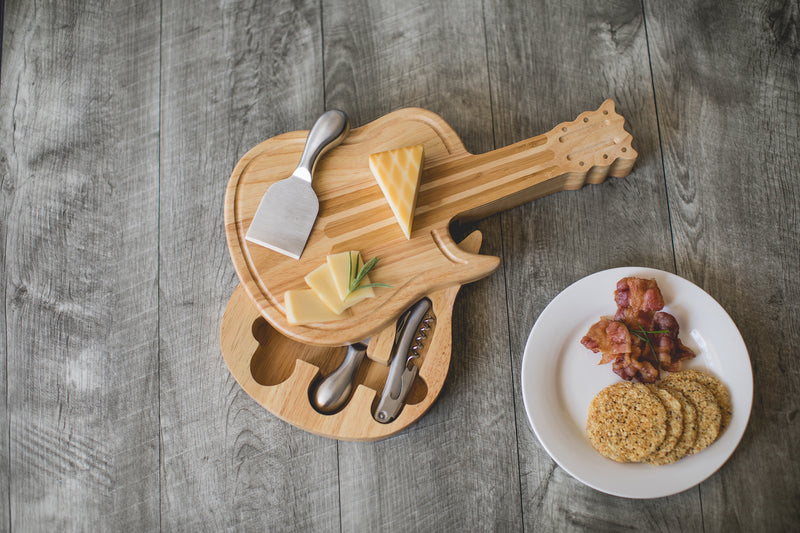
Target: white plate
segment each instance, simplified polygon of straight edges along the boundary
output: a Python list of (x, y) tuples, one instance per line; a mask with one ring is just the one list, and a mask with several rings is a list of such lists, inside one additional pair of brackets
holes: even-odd
[[(715, 300), (696, 285), (671, 273), (648, 268), (626, 267), (603, 271), (581, 279), (564, 290), (544, 309), (531, 331), (524, 352), (521, 373), (522, 394), (529, 421), (542, 446), (565, 471), (587, 485), (605, 493), (628, 498), (657, 498), (681, 492), (702, 482), (723, 465), (736, 448), (745, 430), (752, 406), (753, 382), (750, 360), (741, 335), (731, 318)], [(723, 381), (731, 392), (733, 413), (730, 425), (716, 442), (701, 452), (668, 465), (658, 466), (640, 463), (618, 463), (604, 457), (594, 450), (584, 431), (590, 402), (601, 389), (620, 380), (609, 364), (599, 366), (600, 355), (593, 353), (580, 344), (580, 339), (601, 316), (613, 316), (616, 310), (614, 295), (617, 281), (628, 275), (656, 280), (666, 303), (664, 311), (673, 314), (679, 323), (681, 340), (697, 354), (697, 358), (684, 363), (684, 368), (697, 368), (706, 370)]]

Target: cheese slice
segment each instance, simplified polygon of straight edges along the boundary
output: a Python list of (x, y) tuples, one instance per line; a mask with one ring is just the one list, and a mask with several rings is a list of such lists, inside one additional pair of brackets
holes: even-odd
[(347, 308), (337, 289), (328, 263), (326, 262), (306, 276), (305, 280), (307, 284), (331, 310), (338, 315), (342, 313)]
[[(350, 279), (356, 274), (351, 274), (351, 269), (356, 272), (364, 265), (358, 251), (350, 251), (328, 256), (326, 262), (307, 275), (304, 279), (310, 288), (306, 290), (290, 290), (285, 292), (284, 301), (288, 323), (295, 325), (324, 322), (340, 319), (346, 310), (366, 298), (375, 297), (372, 287), (361, 287), (348, 295)], [(361, 280), (360, 285), (370, 285), (369, 275)]]
[(369, 166), (407, 239), (410, 239), (413, 218), (416, 205), (420, 181), (424, 151), (422, 144), (369, 155)]
[[(350, 251), (327, 256), (327, 264), (330, 270), (334, 285), (339, 296), (346, 306), (349, 307), (366, 298), (374, 297), (374, 292), (372, 287), (362, 287), (357, 289), (348, 295), (350, 279), (355, 275), (351, 273), (351, 267), (356, 273), (363, 266), (363, 262), (358, 251)], [(360, 285), (367, 285), (371, 283), (368, 275), (361, 280)]]
[(284, 299), (287, 319), (290, 324), (297, 325), (326, 322), (341, 319), (341, 315), (333, 312), (320, 298), (314, 290), (310, 289), (305, 289), (301, 290), (290, 290), (285, 292)]

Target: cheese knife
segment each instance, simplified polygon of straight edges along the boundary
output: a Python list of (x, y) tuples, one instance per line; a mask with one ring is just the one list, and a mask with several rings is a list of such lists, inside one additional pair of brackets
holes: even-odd
[(310, 131), (299, 164), (290, 177), (280, 180), (269, 187), (262, 199), (246, 234), (246, 240), (268, 248), (295, 259), (300, 258), (319, 211), (319, 202), (312, 185), (312, 179), (314, 167), (321, 156), (332, 148), (340, 144), (349, 131), (349, 122), (346, 114), (339, 110), (331, 110), (321, 114)]

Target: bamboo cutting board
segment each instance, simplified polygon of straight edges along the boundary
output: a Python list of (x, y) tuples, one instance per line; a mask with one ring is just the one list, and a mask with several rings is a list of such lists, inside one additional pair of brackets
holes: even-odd
[[(452, 349), (452, 311), (460, 285), (452, 286), (426, 295), (432, 302), (433, 327), (424, 340), (420, 357), (415, 362), (419, 370), (399, 417), (386, 424), (377, 422), (373, 416), (389, 372), (390, 357), (395, 333), (395, 324), (391, 324), (370, 342), (371, 356), (361, 364), (354, 381), (354, 392), (342, 409), (332, 414), (322, 414), (314, 409), (309, 399), (312, 387), (319, 378), (328, 375), (341, 364), (346, 352), (345, 347), (315, 346), (295, 341), (274, 330), (259, 313), (240, 283), (231, 297), (222, 319), (220, 338), (223, 356), (231, 373), (242, 388), (260, 405), (286, 422), (314, 434), (342, 440), (378, 440), (397, 433), (420, 418), (432, 405), (442, 390), (449, 369)], [(475, 253), (480, 249), (482, 234), (475, 230), (458, 245), (464, 250)], [(387, 337), (388, 342), (378, 342)]]
[[(477, 219), (554, 192), (602, 182), (607, 176), (623, 177), (629, 173), (637, 155), (612, 100), (605, 101), (597, 111), (583, 112), (576, 120), (560, 124), (547, 133), (478, 156), (467, 152), (457, 134), (437, 115), (419, 108), (401, 109), (351, 131), (343, 143), (326, 154), (317, 165), (312, 183), (320, 202), (319, 215), (299, 261), (246, 241), (244, 237), (265, 190), (273, 183), (290, 175), (299, 161), (307, 131), (291, 132), (268, 139), (247, 152), (235, 167), (226, 190), (225, 209), (226, 235), (231, 256), (242, 284), (259, 311), (277, 331), (302, 343), (321, 345), (341, 345), (367, 338), (383, 329), (422, 296), (444, 288), (474, 281), (492, 273), (500, 263), (497, 257), (465, 252), (455, 244), (448, 230), (451, 221)], [(298, 326), (287, 323), (283, 298), (286, 290), (307, 288), (303, 277), (323, 263), (329, 254), (358, 249), (366, 260), (378, 256), (379, 264), (370, 274), (371, 281), (389, 284), (391, 288), (376, 288), (376, 297), (359, 302), (341, 321)], [(373, 153), (423, 143), (426, 156), (411, 238), (406, 239), (368, 167), (368, 156)]]

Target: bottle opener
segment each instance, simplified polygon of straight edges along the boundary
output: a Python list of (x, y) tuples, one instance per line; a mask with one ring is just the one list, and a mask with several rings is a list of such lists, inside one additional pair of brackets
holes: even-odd
[(418, 371), (418, 367), (415, 361), (420, 357), (428, 331), (433, 328), (434, 317), (430, 312), (432, 308), (432, 302), (427, 298), (423, 298), (413, 305), (402, 317), (397, 330), (402, 332), (395, 342), (392, 353), (392, 360), (389, 372), (381, 397), (373, 418), (380, 423), (389, 423), (397, 417), (404, 404)]

